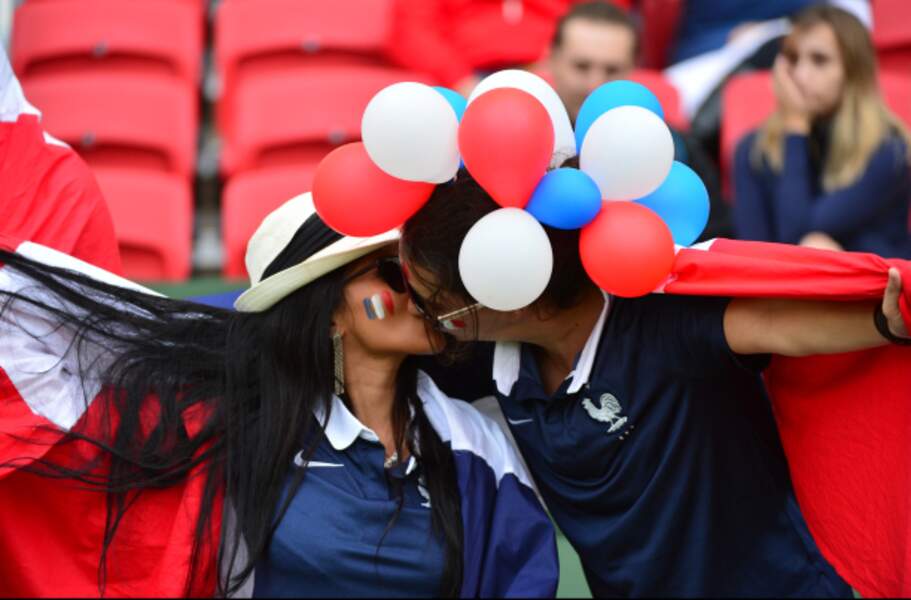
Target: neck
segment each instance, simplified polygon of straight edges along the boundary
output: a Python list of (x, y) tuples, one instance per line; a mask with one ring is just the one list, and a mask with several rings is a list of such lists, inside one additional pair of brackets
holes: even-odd
[(379, 437), (389, 454), (396, 450), (395, 436), (392, 417), (396, 394), (396, 381), (398, 370), (404, 360), (404, 356), (375, 355), (366, 351), (358, 345), (345, 340), (345, 389), (354, 415), (367, 427), (374, 431)]
[(521, 341), (535, 346), (535, 354), (546, 391), (552, 394), (573, 368), (575, 359), (584, 347), (599, 317), (604, 305), (604, 298), (602, 292), (592, 285), (584, 293), (580, 302), (572, 308), (560, 311), (548, 319), (531, 323)]

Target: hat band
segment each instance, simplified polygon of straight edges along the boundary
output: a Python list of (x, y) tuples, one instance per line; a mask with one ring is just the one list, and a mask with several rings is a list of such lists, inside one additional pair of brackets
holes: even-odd
[(264, 279), (303, 261), (343, 238), (343, 236), (326, 225), (316, 212), (314, 213), (300, 226), (293, 237), (285, 247), (270, 263), (263, 273), (261, 279)]

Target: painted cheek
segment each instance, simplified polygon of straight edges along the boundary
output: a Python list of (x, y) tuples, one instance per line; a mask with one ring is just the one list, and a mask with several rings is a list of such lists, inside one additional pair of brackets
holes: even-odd
[(395, 304), (391, 292), (387, 290), (383, 290), (379, 295), (387, 316), (391, 316), (395, 314)]
[(363, 298), (363, 306), (369, 320), (374, 320), (378, 318), (373, 308), (372, 298)]
[(395, 308), (394, 301), (391, 294), (387, 289), (382, 292), (363, 299), (363, 306), (369, 320), (382, 320), (395, 314)]
[(443, 328), (450, 331), (457, 330), (466, 329), (467, 325), (464, 320), (458, 319), (448, 319), (441, 322)]

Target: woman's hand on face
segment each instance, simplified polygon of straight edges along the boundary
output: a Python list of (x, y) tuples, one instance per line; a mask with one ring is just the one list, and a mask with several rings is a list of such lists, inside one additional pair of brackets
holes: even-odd
[(783, 54), (779, 54), (776, 58), (773, 68), (773, 78), (775, 94), (784, 120), (784, 126), (788, 132), (805, 135), (809, 132), (810, 122), (810, 112), (803, 94), (791, 74), (791, 64)]

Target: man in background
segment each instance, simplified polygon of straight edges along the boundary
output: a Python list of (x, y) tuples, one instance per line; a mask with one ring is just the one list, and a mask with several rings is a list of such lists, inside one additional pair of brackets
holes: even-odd
[[(574, 5), (558, 22), (551, 43), (550, 55), (547, 63), (552, 79), (553, 86), (564, 103), (571, 118), (574, 122), (582, 104), (589, 94), (604, 83), (619, 79), (628, 79), (636, 66), (640, 47), (639, 30), (628, 13), (618, 6), (606, 1), (590, 1)], [(713, 162), (694, 139), (681, 131), (671, 128), (675, 146), (675, 158), (693, 169), (702, 179), (708, 190), (711, 201), (711, 215), (702, 239), (730, 236), (728, 208), (721, 199), (718, 171)]]
[[(577, 0), (395, 0), (392, 5), (392, 28), (388, 50), (390, 59), (408, 69), (424, 75), (440, 84), (452, 88), (467, 97), (484, 75), (505, 68), (524, 68), (538, 61), (546, 51), (556, 22)], [(627, 5), (631, 0), (617, 0)]]

